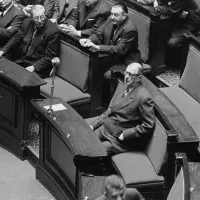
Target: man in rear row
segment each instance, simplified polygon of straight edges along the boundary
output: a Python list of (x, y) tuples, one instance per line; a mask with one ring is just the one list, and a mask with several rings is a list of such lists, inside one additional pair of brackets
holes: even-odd
[(154, 130), (155, 122), (154, 108), (154, 104), (152, 100), (150, 92), (143, 86), (141, 82), (142, 74), (142, 66), (138, 63), (131, 63), (125, 70), (124, 85), (120, 85), (118, 86), (114, 95), (106, 112), (105, 112), (99, 117), (95, 118), (85, 119), (91, 128), (106, 148), (108, 155), (119, 154), (127, 151), (143, 149), (147, 143), (152, 134)]
[(41, 5), (34, 5), (31, 10), (31, 17), (24, 20), (22, 27), (4, 46), (0, 52), (0, 57), (3, 55), (8, 53), (15, 48), (15, 51), (12, 51), (13, 55), (16, 55), (14, 62), (22, 66), (28, 70), (28, 71), (33, 72), (42, 78), (48, 77), (52, 67), (51, 64), (51, 59), (57, 56), (59, 45), (59, 30), (56, 25), (52, 23), (49, 19), (46, 18), (45, 13), (45, 8)]

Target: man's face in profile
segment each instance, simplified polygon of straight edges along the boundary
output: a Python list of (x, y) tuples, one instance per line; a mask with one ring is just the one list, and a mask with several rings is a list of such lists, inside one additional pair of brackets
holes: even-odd
[(112, 188), (110, 188), (110, 189), (106, 191), (105, 195), (107, 199), (108, 200), (125, 200), (125, 190), (119, 190)]
[(122, 23), (126, 18), (126, 14), (121, 7), (117, 6), (113, 6), (115, 7), (112, 7), (111, 12), (111, 16), (110, 16), (112, 20), (112, 22), (114, 25), (118, 25)]
[(86, 6), (92, 6), (99, 0), (85, 0)]
[(44, 11), (44, 9), (40, 9), (38, 10), (33, 10), (32, 14), (32, 18), (37, 28), (41, 28), (45, 23), (46, 21), (46, 17)]
[(12, 1), (13, 0), (0, 0), (0, 8), (5, 9), (9, 7), (11, 5)]

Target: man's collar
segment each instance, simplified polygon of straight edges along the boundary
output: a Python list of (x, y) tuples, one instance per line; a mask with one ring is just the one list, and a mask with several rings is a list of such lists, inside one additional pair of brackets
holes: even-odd
[(12, 2), (10, 6), (3, 11), (3, 16), (10, 10), (14, 3)]

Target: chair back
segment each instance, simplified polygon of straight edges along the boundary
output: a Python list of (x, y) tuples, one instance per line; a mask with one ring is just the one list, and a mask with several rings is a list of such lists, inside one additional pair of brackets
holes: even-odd
[(179, 86), (181, 88), (186, 92), (193, 98), (200, 103), (200, 88), (199, 90), (200, 82), (200, 52), (195, 46), (191, 45), (189, 45), (189, 47), (186, 64), (183, 74), (180, 81)]

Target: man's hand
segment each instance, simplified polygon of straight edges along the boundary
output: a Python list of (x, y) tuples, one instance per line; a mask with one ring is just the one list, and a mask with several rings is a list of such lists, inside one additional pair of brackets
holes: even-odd
[(22, 9), (26, 16), (30, 17), (30, 11), (33, 6), (34, 5), (28, 5)]
[(31, 72), (34, 72), (35, 70), (34, 66), (29, 66), (25, 68), (27, 69), (27, 70)]
[(92, 41), (89, 39), (83, 38), (79, 40), (79, 42), (81, 46), (85, 47), (85, 43), (86, 45), (87, 43)]
[(68, 25), (66, 24), (59, 24), (59, 27), (63, 29), (67, 28)]
[(3, 56), (4, 52), (2, 51), (0, 51), (0, 58)]
[(81, 35), (80, 31), (77, 31), (74, 26), (70, 25), (68, 26), (62, 30), (70, 35), (74, 36), (81, 37)]
[(153, 6), (155, 10), (157, 10), (158, 4), (157, 0), (154, 0), (153, 2)]
[(118, 138), (119, 140), (123, 141), (124, 140), (123, 131)]
[(50, 19), (52, 23), (57, 23), (57, 19), (54, 19), (52, 18)]

